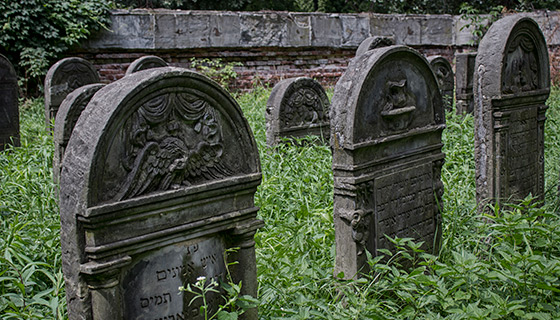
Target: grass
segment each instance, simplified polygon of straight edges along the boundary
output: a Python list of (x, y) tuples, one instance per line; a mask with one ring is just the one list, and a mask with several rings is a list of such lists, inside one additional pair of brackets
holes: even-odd
[[(264, 111), (270, 90), (258, 88), (251, 93), (241, 95), (237, 98), (253, 130), (260, 152), (264, 180), (256, 195), (256, 204), (261, 207), (258, 215), (267, 225), (256, 234), (260, 308), (259, 315), (265, 319), (560, 319), (560, 224), (557, 193), (560, 152), (560, 89), (553, 90), (547, 114), (545, 156), (546, 205), (541, 208), (534, 207), (528, 200), (509, 211), (496, 209), (496, 216), (483, 216), (476, 213), (473, 148), (473, 116), (448, 115), (444, 139), (446, 161), (441, 175), (445, 186), (443, 222), (443, 247), (438, 257), (420, 253), (413, 258), (407, 253), (418, 246), (410, 239), (395, 239), (398, 250), (385, 262), (372, 258), (370, 262), (373, 272), (360, 280), (343, 282), (333, 278), (334, 248), (331, 155), (329, 146), (308, 143), (280, 146), (272, 150), (266, 149)], [(43, 102), (39, 99), (22, 101), (21, 108), (22, 147), (10, 149), (0, 155), (0, 318), (5, 319), (66, 319), (64, 288), (60, 263), (59, 220), (52, 175), (53, 139), (44, 131)], [(404, 271), (398, 267), (402, 260), (423, 258), (416, 269)]]

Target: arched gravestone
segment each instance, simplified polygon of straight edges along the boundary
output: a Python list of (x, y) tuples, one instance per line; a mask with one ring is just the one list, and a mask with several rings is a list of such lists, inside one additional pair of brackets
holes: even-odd
[(99, 77), (97, 72), (91, 63), (84, 59), (77, 57), (69, 57), (61, 60), (54, 64), (48, 71), (45, 80), (45, 114), (47, 127), (50, 125), (51, 119), (55, 119), (57, 113), (60, 105), (69, 93), (76, 89), (85, 85), (100, 82)]
[(0, 55), (0, 151), (4, 150), (8, 144), (15, 146), (19, 146), (20, 142), (19, 125), (18, 91), (17, 76), (13, 66), (5, 56)]
[(282, 137), (300, 138), (309, 135), (315, 135), (327, 139), (330, 133), (329, 118), (329, 111), (330, 105), (329, 100), (322, 86), (317, 81), (310, 78), (301, 77), (282, 80), (273, 89), (267, 102), (266, 115), (266, 137), (268, 146), (273, 146), (280, 142)]
[(358, 56), (370, 50), (387, 46), (395, 45), (394, 40), (392, 37), (375, 36), (371, 37), (367, 37), (364, 41), (363, 40), (356, 51), (356, 56)]
[(125, 75), (129, 75), (138, 71), (149, 69), (153, 68), (164, 67), (168, 66), (167, 62), (165, 62), (162, 58), (155, 56), (144, 56), (137, 59), (130, 64), (126, 71)]
[(544, 131), (545, 113), (547, 108), (545, 104), (550, 92), (549, 62), (546, 43), (538, 24), (530, 18), (517, 15), (506, 17), (495, 22), (481, 41), (476, 59), (474, 82), (475, 116), (475, 143), (476, 185), (477, 199), (480, 210), (488, 202), (515, 201), (523, 198), (530, 194), (544, 201)]
[[(252, 133), (237, 103), (227, 92), (205, 76), (183, 69), (165, 67), (136, 72), (102, 88), (92, 98), (78, 120), (68, 143), (62, 165), (60, 181), (61, 239), (69, 319), (203, 319), (199, 314), (200, 300), (189, 306), (192, 295), (185, 293), (180, 294), (177, 287), (196, 282), (198, 277), (225, 278), (226, 272), (224, 256), (226, 248), (240, 248), (227, 259), (239, 263), (229, 267), (234, 282), (242, 281), (242, 294), (256, 295), (256, 267), (253, 235), (263, 222), (255, 218), (259, 208), (254, 206), (254, 194), (261, 180), (259, 156)], [(211, 310), (217, 307), (219, 294), (209, 294), (208, 299)], [(254, 309), (245, 314), (247, 319), (257, 319)]]
[(455, 75), (456, 79), (456, 88), (455, 92), (456, 98), (456, 108), (457, 114), (473, 113), (474, 109), (473, 90), (473, 80), (476, 52), (469, 53), (457, 53), (455, 56), (456, 71)]
[(441, 233), (440, 218), (442, 206), (443, 185), (440, 178), (444, 155), (441, 151), (442, 146), (441, 137), (445, 122), (442, 100), (437, 81), (427, 60), (415, 50), (404, 46), (391, 46), (373, 50), (356, 57), (351, 62), (347, 70), (336, 85), (333, 98), (331, 118), (331, 145), (333, 149), (334, 191), (334, 214), (336, 249), (335, 275), (344, 272), (344, 278), (351, 278), (367, 268), (366, 250), (376, 257), (379, 249), (393, 249), (386, 237), (411, 237), (424, 242), (422, 248), (429, 252), (438, 252)]
[(452, 67), (448, 60), (441, 56), (430, 56), (427, 58), (436, 76), (441, 91), (445, 109), (451, 111), (453, 103), (454, 75)]
[(56, 116), (55, 122), (54, 135), (53, 133), (55, 150), (53, 158), (53, 177), (55, 182), (59, 182), (60, 167), (65, 150), (76, 123), (81, 114), (95, 93), (102, 88), (105, 84), (96, 83), (83, 86), (71, 92), (62, 102)]

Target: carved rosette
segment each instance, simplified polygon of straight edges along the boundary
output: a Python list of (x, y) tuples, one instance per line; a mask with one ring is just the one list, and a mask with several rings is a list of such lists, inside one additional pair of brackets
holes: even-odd
[(170, 93), (157, 96), (147, 101), (135, 111), (125, 123), (120, 133), (125, 146), (121, 156), (121, 163), (126, 172), (123, 182), (113, 200), (117, 201), (135, 197), (153, 192), (171, 190), (203, 181), (207, 181), (220, 178), (228, 175), (229, 171), (221, 160), (223, 149), (223, 143), (221, 127), (216, 115), (216, 111), (202, 98), (193, 93), (184, 93)]
[(315, 124), (328, 123), (328, 106), (324, 105), (323, 100), (314, 89), (306, 87), (301, 87), (294, 92), (284, 103), (283, 111), (280, 115), (280, 121), (284, 127), (294, 127)]

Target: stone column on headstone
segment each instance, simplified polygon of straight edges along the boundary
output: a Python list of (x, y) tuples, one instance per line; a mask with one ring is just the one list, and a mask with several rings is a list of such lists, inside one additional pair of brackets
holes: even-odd
[(57, 113), (60, 105), (69, 93), (76, 89), (85, 85), (99, 82), (99, 75), (91, 63), (84, 59), (77, 57), (69, 57), (61, 60), (56, 63), (49, 69), (45, 78), (45, 117), (47, 127), (51, 126), (51, 121), (55, 119)]
[(149, 69), (153, 68), (164, 67), (168, 66), (167, 62), (160, 57), (151, 55), (152, 56), (144, 56), (133, 61), (127, 69), (125, 75), (129, 75), (138, 71)]
[(455, 91), (456, 99), (456, 113), (458, 114), (473, 113), (474, 108), (473, 91), (473, 83), (474, 67), (477, 52), (471, 52), (469, 53), (457, 53), (455, 56), (455, 64), (456, 70), (455, 74), (456, 80), (456, 87)]
[(532, 19), (523, 15), (511, 15), (494, 22), (480, 43), (476, 60), (474, 79), (475, 123), (475, 152), (477, 201), (480, 210), (484, 210), (486, 204), (519, 201), (530, 194), (540, 201), (544, 201), (544, 126), (546, 107), (545, 103), (550, 93), (549, 59), (545, 39), (537, 23)]
[(18, 89), (17, 76), (14, 68), (10, 61), (4, 56), (0, 54), (0, 151), (4, 150), (8, 144), (18, 147), (20, 144), (19, 119), (18, 94)]
[(445, 108), (447, 111), (451, 111), (453, 104), (454, 78), (453, 70), (451, 65), (447, 59), (441, 56), (436, 55), (427, 57), (428, 60), (437, 78)]
[[(252, 133), (237, 103), (227, 92), (205, 76), (184, 69), (165, 67), (136, 72), (102, 88), (93, 96), (77, 121), (63, 156), (60, 178), (60, 200), (62, 257), (69, 319), (203, 319), (205, 315), (199, 313), (202, 302), (199, 298), (191, 304), (194, 294), (177, 289), (205, 278), (209, 285), (212, 281), (227, 280), (226, 250), (240, 246), (235, 258), (238, 262), (233, 273), (235, 279), (242, 282), (244, 293), (256, 295), (256, 266), (253, 235), (263, 222), (255, 218), (258, 210), (254, 203), (254, 195), (261, 180), (259, 156)], [(210, 313), (216, 313), (223, 292), (209, 293), (206, 301)], [(246, 319), (257, 319), (257, 309), (248, 311)]]
[(378, 256), (380, 249), (395, 249), (386, 237), (410, 237), (423, 242), (422, 248), (428, 252), (438, 253), (441, 234), (441, 218), (443, 186), (441, 179), (441, 168), (444, 160), (441, 137), (445, 124), (445, 114), (437, 80), (427, 60), (415, 50), (404, 46), (390, 46), (369, 51), (353, 59), (335, 87), (331, 112), (331, 145), (333, 150), (334, 200), (334, 215), (336, 250), (335, 275), (347, 279), (358, 277), (361, 272), (367, 272), (366, 249), (374, 256)]
[(266, 137), (268, 146), (273, 146), (279, 143), (282, 138), (301, 138), (311, 134), (319, 137), (323, 140), (327, 140), (329, 135), (329, 116), (330, 103), (325, 91), (318, 81), (310, 78), (301, 77), (282, 80), (274, 87), (267, 102), (266, 113)]

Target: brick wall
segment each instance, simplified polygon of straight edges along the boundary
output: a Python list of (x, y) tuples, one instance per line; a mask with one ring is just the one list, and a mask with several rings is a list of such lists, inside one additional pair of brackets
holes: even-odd
[[(459, 16), (438, 15), (331, 14), (275, 12), (215, 12), (211, 11), (119, 10), (112, 13), (112, 30), (103, 32), (70, 53), (88, 59), (96, 66), (103, 82), (108, 83), (123, 77), (129, 64), (143, 55), (158, 55), (171, 65), (189, 68), (191, 59), (220, 58), (225, 63), (233, 62), (241, 64), (235, 68), (238, 78), (230, 84), (231, 88), (249, 90), (257, 83), (272, 86), (281, 79), (299, 76), (306, 76), (318, 79), (325, 87), (333, 86), (345, 70), (361, 41), (372, 35), (392, 36), (396, 43), (409, 45), (426, 55), (442, 55), (452, 63), (455, 52), (476, 51), (469, 44), (472, 40), (471, 33)], [(551, 76), (556, 85), (560, 84), (560, 12), (542, 12), (531, 15), (541, 26), (550, 48)]]

